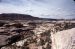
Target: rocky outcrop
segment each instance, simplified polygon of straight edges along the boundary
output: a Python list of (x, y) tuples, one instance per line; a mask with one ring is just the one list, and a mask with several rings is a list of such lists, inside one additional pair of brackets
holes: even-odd
[[(54, 42), (55, 42), (56, 39), (56, 42), (60, 41), (61, 42), (60, 40), (58, 40), (58, 38), (56, 38), (57, 37), (57, 35), (61, 31), (62, 32), (63, 30), (68, 30), (68, 29), (71, 29), (75, 27), (75, 23), (74, 22), (60, 22), (58, 21), (58, 22), (47, 22), (47, 21), (42, 21), (41, 23), (37, 21), (36, 23), (35, 21), (26, 21), (26, 22), (24, 22), (23, 21), (21, 22), (21, 21), (17, 21), (16, 23), (14, 21), (13, 22), (9, 21), (9, 22), (4, 24), (3, 26), (0, 27), (0, 38), (1, 39), (0, 42), (1, 44), (0, 44), (0, 49), (53, 49), (53, 46), (55, 48), (55, 46), (54, 45), (56, 44)], [(61, 33), (62, 35), (63, 33)], [(66, 37), (64, 37), (65, 39)], [(58, 43), (56, 43), (58, 45)], [(66, 32), (66, 31), (63, 31)], [(66, 36), (65, 34), (64, 35)], [(61, 38), (62, 41), (62, 38)], [(54, 43), (54, 45), (53, 44)], [(18, 22), (18, 23), (17, 23)], [(74, 29), (73, 29), (74, 30)], [(59, 36), (60, 37), (60, 36)], [(55, 39), (54, 39), (55, 38)]]
[(75, 28), (71, 28), (73, 29), (64, 30), (56, 33), (57, 34), (52, 34), (52, 42), (53, 40), (52, 45), (52, 49), (74, 49), (75, 45)]

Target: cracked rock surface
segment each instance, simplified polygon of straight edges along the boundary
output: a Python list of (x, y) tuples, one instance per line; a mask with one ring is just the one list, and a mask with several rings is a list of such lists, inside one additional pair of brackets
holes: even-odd
[[(56, 42), (57, 47), (59, 47), (59, 43), (61, 43), (61, 40), (62, 40), (62, 43), (65, 39), (69, 37), (65, 37), (68, 36), (69, 34), (68, 35), (65, 35), (67, 32), (63, 30), (67, 30), (69, 32), (68, 30), (72, 29), (73, 28), (75, 27), (75, 22), (64, 22), (63, 20), (61, 23), (60, 21), (56, 21), (56, 22), (49, 22), (49, 21), (40, 21), (39, 23), (38, 21), (19, 21), (17, 20), (16, 22), (15, 21), (9, 21), (9, 22), (8, 21), (4, 21), (5, 22), (1, 21), (1, 23), (0, 23), (1, 25), (0, 25), (0, 49), (62, 49), (62, 48), (57, 48), (54, 46)], [(63, 39), (62, 34), (63, 34), (63, 36), (65, 36)], [(62, 47), (62, 45), (60, 44), (60, 47)], [(60, 41), (59, 39), (61, 39)], [(73, 30), (75, 30), (73, 29)], [(65, 32), (63, 33), (63, 32)], [(66, 33), (64, 34), (64, 33)], [(59, 35), (61, 35), (59, 36)], [(54, 40), (56, 40), (54, 41)], [(3, 23), (2, 22), (3, 22)], [(2, 24), (1, 23), (2, 23)], [(59, 33), (60, 32), (60, 33)], [(61, 37), (60, 36), (61, 36)], [(59, 37), (60, 37), (60, 38)], [(61, 37), (62, 37), (62, 38)], [(58, 39), (59, 38), (59, 39)], [(66, 42), (67, 43), (67, 42)], [(53, 48), (54, 47), (54, 48)]]

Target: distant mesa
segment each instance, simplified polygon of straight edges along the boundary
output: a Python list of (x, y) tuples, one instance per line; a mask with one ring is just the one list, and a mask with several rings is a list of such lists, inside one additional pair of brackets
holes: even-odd
[(42, 18), (31, 16), (32, 15), (23, 14), (11, 13), (4, 13), (0, 14), (0, 20), (51, 20), (49, 21), (55, 20), (56, 22), (56, 19), (46, 18)]
[(44, 20), (53, 21), (66, 20), (75, 20), (75, 19), (60, 19), (48, 18), (39, 18), (39, 16), (37, 17), (25, 14), (12, 13), (3, 13), (1, 14), (0, 15), (0, 20)]
[(41, 18), (30, 16), (32, 15), (23, 14), (11, 13), (2, 13), (4, 14), (0, 14), (0, 20), (37, 20)]

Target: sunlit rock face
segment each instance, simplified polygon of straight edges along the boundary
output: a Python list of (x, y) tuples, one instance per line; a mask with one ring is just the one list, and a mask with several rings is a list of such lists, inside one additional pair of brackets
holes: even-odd
[(52, 35), (53, 43), (52, 45), (54, 46), (51, 48), (56, 49), (74, 49), (75, 45), (74, 41), (75, 43), (75, 34), (74, 36), (75, 32), (75, 28), (71, 29), (65, 30), (55, 33), (57, 34)]

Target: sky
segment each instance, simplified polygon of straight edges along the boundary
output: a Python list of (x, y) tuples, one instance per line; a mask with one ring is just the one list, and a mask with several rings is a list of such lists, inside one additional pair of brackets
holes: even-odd
[(14, 13), (27, 14), (37, 17), (46, 18), (52, 18), (63, 19), (67, 19), (65, 18), (70, 19), (75, 18), (75, 1), (71, 0), (0, 0), (0, 13)]

